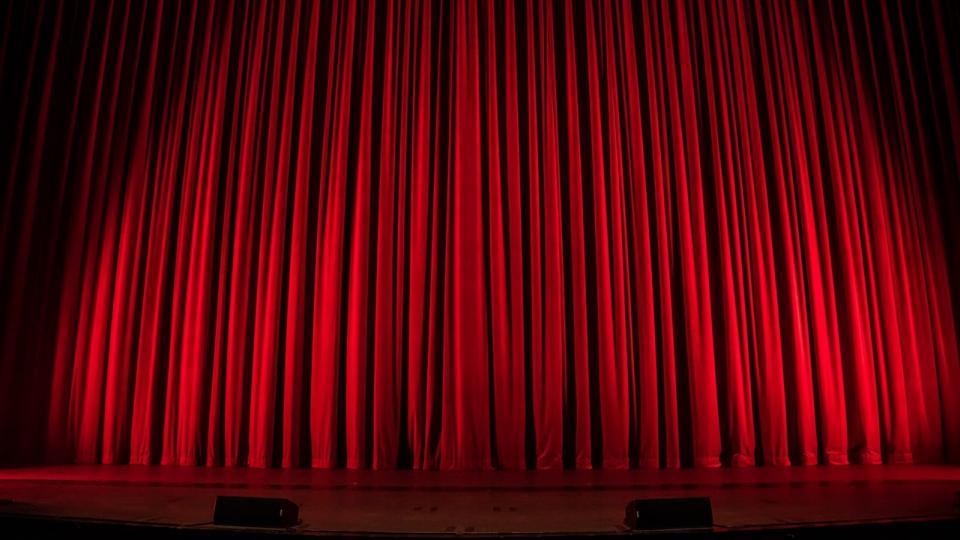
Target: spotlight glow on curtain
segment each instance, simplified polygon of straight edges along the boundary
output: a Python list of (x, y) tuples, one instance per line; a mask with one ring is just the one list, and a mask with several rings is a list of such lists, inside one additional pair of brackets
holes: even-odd
[(0, 58), (3, 184), (0, 246), (3, 304), (0, 416), (10, 459), (94, 462), (458, 469), (910, 462), (960, 460), (960, 358), (938, 182), (958, 180), (960, 121), (950, 35), (957, 32), (954, 8), (940, 2), (557, 1), (68, 1), (6, 2)]

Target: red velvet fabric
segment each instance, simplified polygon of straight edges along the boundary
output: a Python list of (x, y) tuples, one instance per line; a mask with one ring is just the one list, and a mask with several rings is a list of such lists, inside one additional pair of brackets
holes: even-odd
[(960, 361), (941, 183), (957, 181), (960, 129), (956, 83), (956, 12), (947, 2), (523, 1), (51, 1), (7, 3), (3, 10), (2, 64), (4, 186), (0, 243), (3, 264), (2, 421), (10, 459), (122, 463), (457, 469), (910, 462), (960, 460)]

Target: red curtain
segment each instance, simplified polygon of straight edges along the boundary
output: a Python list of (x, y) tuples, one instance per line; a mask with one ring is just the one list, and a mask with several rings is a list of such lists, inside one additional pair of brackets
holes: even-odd
[(957, 9), (948, 2), (545, 1), (68, 1), (5, 2), (0, 47), (3, 185), (0, 229), (3, 306), (0, 415), (5, 460), (443, 469), (828, 464), (960, 460), (960, 378), (952, 248), (956, 235), (945, 199), (959, 179), (960, 113), (955, 85)]

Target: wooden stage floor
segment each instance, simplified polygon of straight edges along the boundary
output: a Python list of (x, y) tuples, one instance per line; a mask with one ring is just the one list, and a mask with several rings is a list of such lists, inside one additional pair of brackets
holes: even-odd
[(216, 495), (286, 497), (301, 505), (301, 521), (297, 533), (511, 534), (550, 533), (623, 533), (624, 505), (633, 498), (710, 496), (714, 508), (715, 532), (847, 523), (869, 523), (960, 518), (960, 466), (858, 466), (675, 470), (474, 472), (346, 471), (150, 466), (74, 466), (0, 468), (0, 514), (148, 524), (194, 529), (212, 529), (212, 511)]

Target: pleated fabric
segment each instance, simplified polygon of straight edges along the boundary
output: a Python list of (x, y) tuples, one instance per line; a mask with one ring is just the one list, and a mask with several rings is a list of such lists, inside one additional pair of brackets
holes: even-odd
[(958, 13), (950, 2), (855, 1), (599, 0), (66, 1), (7, 2), (0, 10), (0, 153), (2, 157), (0, 425), (2, 461), (442, 469), (730, 466), (960, 461), (960, 354), (958, 348), (956, 238), (945, 199), (960, 179), (960, 114), (956, 84)]

